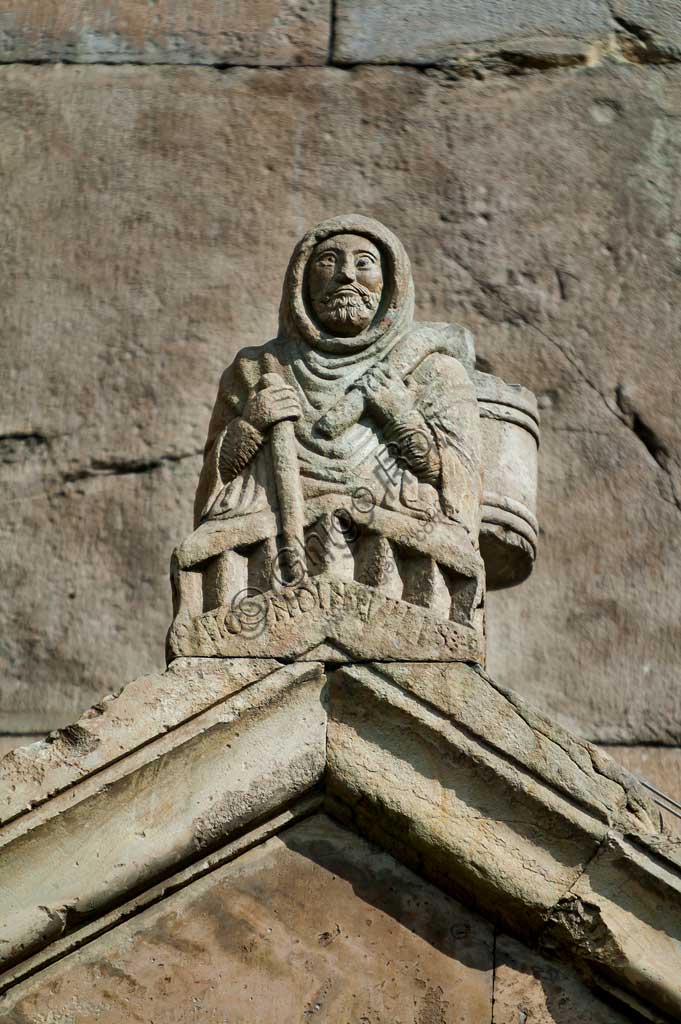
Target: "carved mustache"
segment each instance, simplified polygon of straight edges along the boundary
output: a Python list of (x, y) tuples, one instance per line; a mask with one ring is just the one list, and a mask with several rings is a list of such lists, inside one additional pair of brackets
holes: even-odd
[(373, 292), (361, 285), (357, 284), (345, 284), (327, 292), (323, 300), (325, 305), (332, 306), (339, 304), (344, 304), (345, 301), (360, 300), (369, 308), (374, 308), (378, 303), (378, 296)]

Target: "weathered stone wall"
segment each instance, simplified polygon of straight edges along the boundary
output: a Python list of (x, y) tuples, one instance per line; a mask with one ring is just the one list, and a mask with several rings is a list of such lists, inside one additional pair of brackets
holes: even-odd
[(317, 219), (350, 209), (376, 216), (401, 235), (413, 259), (421, 318), (462, 320), (474, 330), (483, 367), (536, 390), (542, 407), (540, 558), (533, 578), (517, 590), (490, 596), (490, 671), (555, 716), (599, 742), (675, 746), (681, 742), (681, 699), (677, 682), (681, 639), (681, 437), (678, 309), (681, 296), (681, 13), (678, 0), (572, 0), (568, 3), (444, 0), (407, 4), (400, 0), (271, 0), (250, 4), (175, 4), (140, 1), (13, 4), (0, 0), (1, 197), (3, 322), (0, 463), (4, 485), (0, 732), (39, 732), (75, 718), (77, 711), (135, 675), (160, 666), (170, 609), (167, 567), (170, 550), (190, 525), (192, 494), (219, 373), (238, 348), (272, 336), (283, 271), (294, 240)]

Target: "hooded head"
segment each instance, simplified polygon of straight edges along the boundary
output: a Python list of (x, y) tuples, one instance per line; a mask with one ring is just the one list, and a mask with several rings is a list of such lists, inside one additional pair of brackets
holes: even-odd
[(414, 302), (412, 277), (408, 257), (397, 237), (377, 221), (358, 215), (345, 215), (321, 223), (307, 233), (295, 248), (286, 273), (280, 311), (280, 339), (303, 342), (315, 351), (341, 356), (370, 352), (373, 356), (385, 354), (412, 324)]

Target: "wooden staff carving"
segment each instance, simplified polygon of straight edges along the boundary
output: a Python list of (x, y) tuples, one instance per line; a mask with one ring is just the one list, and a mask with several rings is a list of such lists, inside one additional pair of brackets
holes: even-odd
[[(282, 420), (272, 425), (270, 433), (270, 448), (275, 487), (279, 508), (279, 547), (277, 561), (280, 571), (280, 578), (275, 571), (273, 584), (281, 583), (285, 586), (290, 586), (301, 581), (307, 573), (304, 542), (304, 501), (296, 443), (294, 421)], [(272, 354), (266, 353), (263, 360), (264, 371), (259, 388), (280, 384), (283, 379), (277, 362)]]

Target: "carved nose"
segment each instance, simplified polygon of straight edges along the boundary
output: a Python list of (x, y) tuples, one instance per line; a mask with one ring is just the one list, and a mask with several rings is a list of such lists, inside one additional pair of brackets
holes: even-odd
[(336, 276), (337, 281), (342, 284), (353, 283), (356, 279), (356, 274), (354, 261), (349, 254), (344, 254), (338, 264)]

